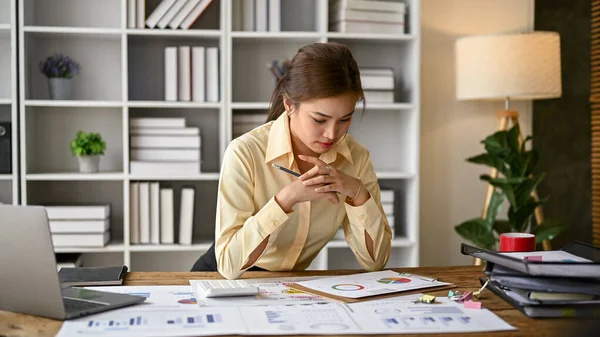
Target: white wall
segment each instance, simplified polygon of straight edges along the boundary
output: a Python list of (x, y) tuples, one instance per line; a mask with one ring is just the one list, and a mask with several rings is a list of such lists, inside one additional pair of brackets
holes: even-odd
[[(495, 131), (497, 124), (495, 111), (504, 107), (502, 102), (492, 103), (459, 102), (455, 99), (454, 42), (456, 38), (464, 35), (527, 31), (533, 30), (534, 0), (422, 0), (421, 126), (420, 197), (420, 214), (421, 266), (472, 264), (472, 259), (460, 254), (460, 244), (464, 240), (454, 232), (454, 226), (467, 219), (481, 215), (486, 185), (479, 180), (479, 175), (488, 171), (485, 167), (465, 162), (467, 157), (481, 153), (483, 148), (479, 141)], [(531, 102), (515, 102), (510, 107), (521, 112), (521, 128), (525, 135), (531, 134)]]

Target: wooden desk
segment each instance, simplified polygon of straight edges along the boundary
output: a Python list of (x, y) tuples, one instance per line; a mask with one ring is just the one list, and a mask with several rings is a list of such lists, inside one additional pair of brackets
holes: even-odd
[[(490, 309), (507, 322), (519, 329), (518, 331), (472, 334), (479, 336), (565, 336), (574, 334), (574, 328), (581, 325), (581, 321), (566, 319), (530, 319), (489, 291), (485, 291), (480, 299), (486, 308)], [(0, 337), (37, 337), (46, 337), (55, 336), (63, 322), (50, 319), (4, 311), (0, 311)], [(405, 268), (393, 270), (407, 272), (427, 276), (438, 277), (441, 281), (450, 282), (456, 285), (458, 290), (474, 290), (480, 287), (478, 277), (482, 276), (481, 267), (473, 266), (462, 266), (458, 267)], [(198, 279), (202, 278), (219, 279), (223, 278), (217, 273), (200, 273), (178, 272), (174, 273), (158, 272), (132, 272), (127, 274), (124, 285), (189, 285), (188, 279)], [(340, 275), (356, 273), (357, 271), (349, 270), (339, 271), (276, 272), (248, 272), (243, 275), (244, 278), (285, 277), (300, 276), (325, 275)], [(437, 296), (447, 296), (448, 290), (431, 293)], [(422, 334), (410, 336), (427, 336)], [(583, 336), (579, 332), (577, 336)], [(404, 334), (398, 336), (409, 336)]]

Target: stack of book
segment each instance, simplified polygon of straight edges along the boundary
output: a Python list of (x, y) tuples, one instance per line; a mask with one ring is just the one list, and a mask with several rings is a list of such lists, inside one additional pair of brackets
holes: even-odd
[(463, 244), (461, 250), (463, 254), (480, 258), (486, 262), (485, 273), (489, 279), (480, 278), (480, 283), (487, 284), (487, 288), (525, 314), (530, 317), (596, 317), (600, 311), (600, 248), (579, 242), (574, 242), (559, 250), (526, 252), (502, 253), (494, 252)]
[(366, 103), (390, 103), (394, 103), (394, 97), (395, 81), (394, 70), (391, 68), (360, 68), (360, 74)]
[(243, 31), (272, 32), (279, 32), (281, 29), (281, 0), (238, 0), (238, 6), (234, 6), (233, 10), (237, 12), (233, 15), (234, 18), (238, 18), (239, 22), (234, 22), (234, 29), (238, 29)]
[(205, 10), (214, 0), (162, 0), (155, 9), (151, 11), (146, 19), (146, 0), (127, 0), (127, 24), (128, 28), (158, 28), (162, 29), (166, 28), (175, 29), (189, 29)]
[[(161, 188), (159, 182), (132, 182), (130, 185), (130, 244), (175, 244), (175, 234), (174, 192), (173, 188), (167, 187)], [(185, 187), (181, 189), (179, 220), (179, 230), (178, 243), (184, 245), (192, 245), (195, 190), (191, 187)]]
[(233, 138), (237, 138), (243, 134), (248, 132), (261, 125), (265, 124), (267, 118), (267, 114), (233, 114), (233, 126), (232, 124), (233, 132)]
[(66, 205), (62, 206), (44, 206), (47, 213), (53, 243), (54, 247), (104, 247), (110, 240), (110, 221), (111, 209), (110, 205)]
[(186, 127), (185, 118), (130, 118), (130, 174), (141, 176), (164, 175), (193, 175), (200, 173), (201, 143), (200, 129), (196, 127)]
[(405, 22), (406, 6), (404, 2), (364, 0), (329, 0), (329, 30), (334, 32), (353, 33), (380, 34), (405, 34)]
[(217, 47), (190, 46), (170, 46), (165, 48), (164, 53), (164, 77), (165, 101), (219, 102), (219, 51)]

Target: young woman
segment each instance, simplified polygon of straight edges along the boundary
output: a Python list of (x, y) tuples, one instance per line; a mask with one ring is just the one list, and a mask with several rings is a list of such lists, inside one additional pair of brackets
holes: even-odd
[[(357, 101), (364, 99), (358, 67), (349, 49), (340, 43), (315, 43), (299, 49), (282, 79), (278, 83), (272, 95), (267, 123), (233, 140), (225, 151), (220, 176), (217, 205), (215, 243), (195, 264), (191, 271), (217, 270), (228, 279), (236, 279), (247, 270), (285, 271), (306, 269), (342, 225), (346, 240), (361, 266), (370, 271), (381, 270), (388, 261), (391, 243), (391, 232), (380, 202), (380, 190), (368, 150), (348, 134)], [(302, 175), (298, 177), (275, 166), (285, 168)]]

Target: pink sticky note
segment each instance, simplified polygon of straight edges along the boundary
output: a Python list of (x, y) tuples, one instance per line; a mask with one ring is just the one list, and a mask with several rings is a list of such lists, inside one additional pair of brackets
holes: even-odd
[(482, 302), (472, 301), (469, 300), (464, 302), (464, 308), (475, 309), (482, 309)]
[(542, 256), (527, 256), (523, 259), (530, 261), (536, 261), (541, 262), (542, 260)]

